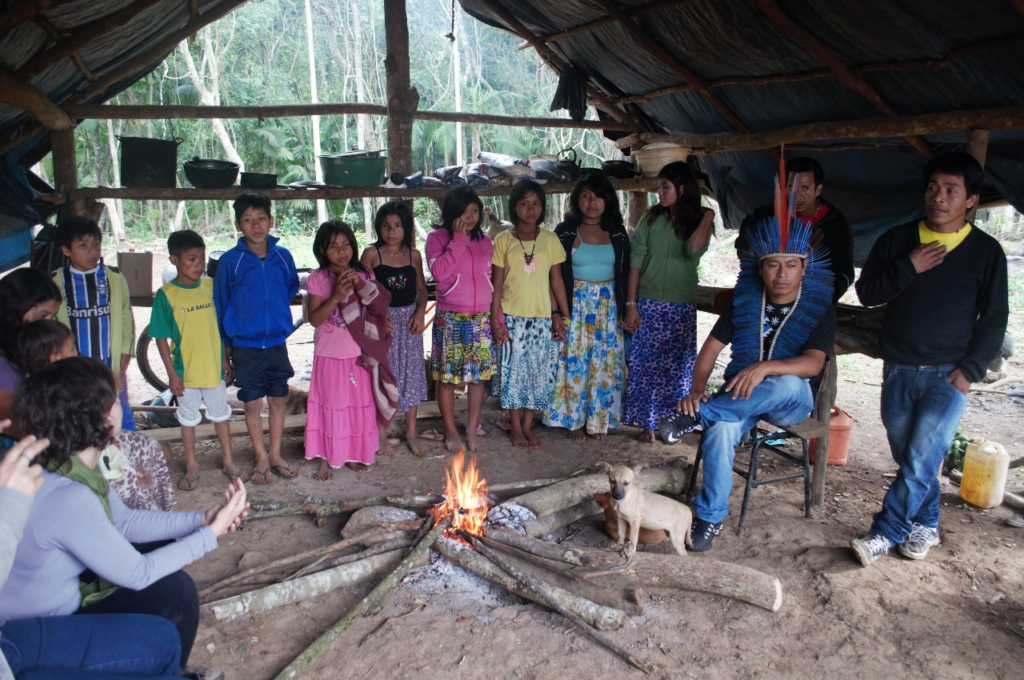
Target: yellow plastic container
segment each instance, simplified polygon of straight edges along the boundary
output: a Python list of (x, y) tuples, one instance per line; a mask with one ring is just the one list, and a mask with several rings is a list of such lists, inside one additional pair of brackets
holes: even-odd
[(991, 508), (1002, 504), (1009, 464), (1009, 456), (1002, 444), (980, 439), (969, 443), (965, 456), (963, 474), (960, 489), (960, 495), (963, 500), (982, 508)]

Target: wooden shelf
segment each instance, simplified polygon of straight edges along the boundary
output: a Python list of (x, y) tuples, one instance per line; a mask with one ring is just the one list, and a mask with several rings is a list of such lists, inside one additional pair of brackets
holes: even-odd
[[(68, 190), (66, 198), (55, 194), (52, 199), (56, 203), (86, 199), (162, 200), (182, 201), (209, 200), (231, 200), (248, 191), (260, 191), (273, 200), (341, 200), (371, 197), (391, 198), (397, 200), (409, 198), (426, 198), (441, 200), (448, 188), (391, 189), (380, 186), (361, 188), (328, 187), (309, 189), (282, 188), (259, 190), (238, 186), (219, 189), (204, 189), (186, 188), (164, 189), (95, 187)], [(654, 192), (657, 186), (657, 178), (637, 178), (626, 180), (612, 180), (612, 185), (617, 191), (636, 192)], [(575, 182), (549, 182), (544, 187), (547, 194), (569, 194), (575, 186)], [(511, 186), (481, 188), (476, 190), (479, 196), (506, 196), (511, 192)]]

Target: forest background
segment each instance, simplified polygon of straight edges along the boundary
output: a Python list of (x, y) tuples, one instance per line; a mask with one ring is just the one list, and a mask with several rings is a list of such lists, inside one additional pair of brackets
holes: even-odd
[[(113, 104), (181, 105), (262, 105), (312, 103), (314, 81), (319, 102), (386, 103), (384, 13), (380, 0), (250, 0), (225, 18), (200, 31), (193, 42), (183, 42), (159, 67), (108, 103)], [(471, 19), (452, 0), (408, 0), (411, 81), (420, 94), (420, 108), (523, 116), (568, 117), (564, 111), (548, 112), (558, 77), (530, 50), (521, 50), (519, 39)], [(178, 186), (190, 186), (179, 165), (191, 157), (233, 160), (252, 172), (277, 173), (279, 184), (315, 179), (314, 125), (310, 117), (222, 120), (86, 120), (75, 131), (81, 186), (119, 186), (119, 136), (180, 139)], [(414, 122), (413, 167), (428, 174), (440, 167), (469, 162), (481, 149), (521, 157), (575, 148), (583, 166), (597, 166), (602, 159), (623, 156), (599, 131), (458, 124), (418, 120)], [(107, 200), (105, 231), (138, 242), (155, 241), (180, 228), (192, 228), (207, 237), (211, 250), (228, 245), (234, 237), (229, 201), (120, 201)], [(318, 123), (321, 153), (336, 153), (355, 148), (381, 149), (387, 145), (387, 117), (360, 115), (323, 116)], [(276, 230), (293, 238), (311, 235), (319, 223), (313, 200), (277, 201)], [(327, 214), (367, 233), (381, 199), (328, 201)], [(431, 200), (416, 200), (416, 217), (425, 229), (438, 215), (437, 205)], [(548, 201), (548, 228), (558, 222), (567, 196)], [(507, 215), (507, 199), (490, 199), (486, 202), (501, 218)], [(45, 180), (52, 178), (49, 157), (36, 168)], [(315, 81), (311, 80), (309, 49), (313, 49)]]

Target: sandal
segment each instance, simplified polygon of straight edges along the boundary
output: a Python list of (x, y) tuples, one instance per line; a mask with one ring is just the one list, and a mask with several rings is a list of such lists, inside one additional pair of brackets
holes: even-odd
[(178, 485), (178, 489), (185, 491), (191, 491), (196, 489), (201, 474), (197, 473), (194, 477), (191, 477), (186, 474), (180, 481)]
[(424, 439), (430, 441), (444, 441), (444, 436), (433, 429), (431, 429), (418, 435), (419, 438)]
[(290, 465), (286, 464), (284, 465), (272, 465), (270, 468), (270, 472), (277, 476), (285, 479), (292, 478), (298, 475), (298, 471), (293, 469)]
[(267, 485), (273, 482), (269, 469), (263, 470), (255, 469), (250, 478), (250, 482), (255, 485)]
[(229, 470), (225, 468), (221, 471), (230, 481), (232, 485), (239, 479), (243, 482), (249, 481), (252, 473), (244, 472), (240, 472), (236, 470)]

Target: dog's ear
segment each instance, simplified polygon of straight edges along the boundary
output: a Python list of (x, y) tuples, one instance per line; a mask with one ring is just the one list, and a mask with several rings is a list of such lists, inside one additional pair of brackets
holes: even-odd
[(632, 469), (635, 476), (639, 476), (640, 472), (644, 467), (644, 463), (640, 463), (635, 466)]
[(609, 472), (612, 467), (611, 465), (606, 462), (601, 461), (603, 462), (598, 462), (595, 464), (605, 472)]

